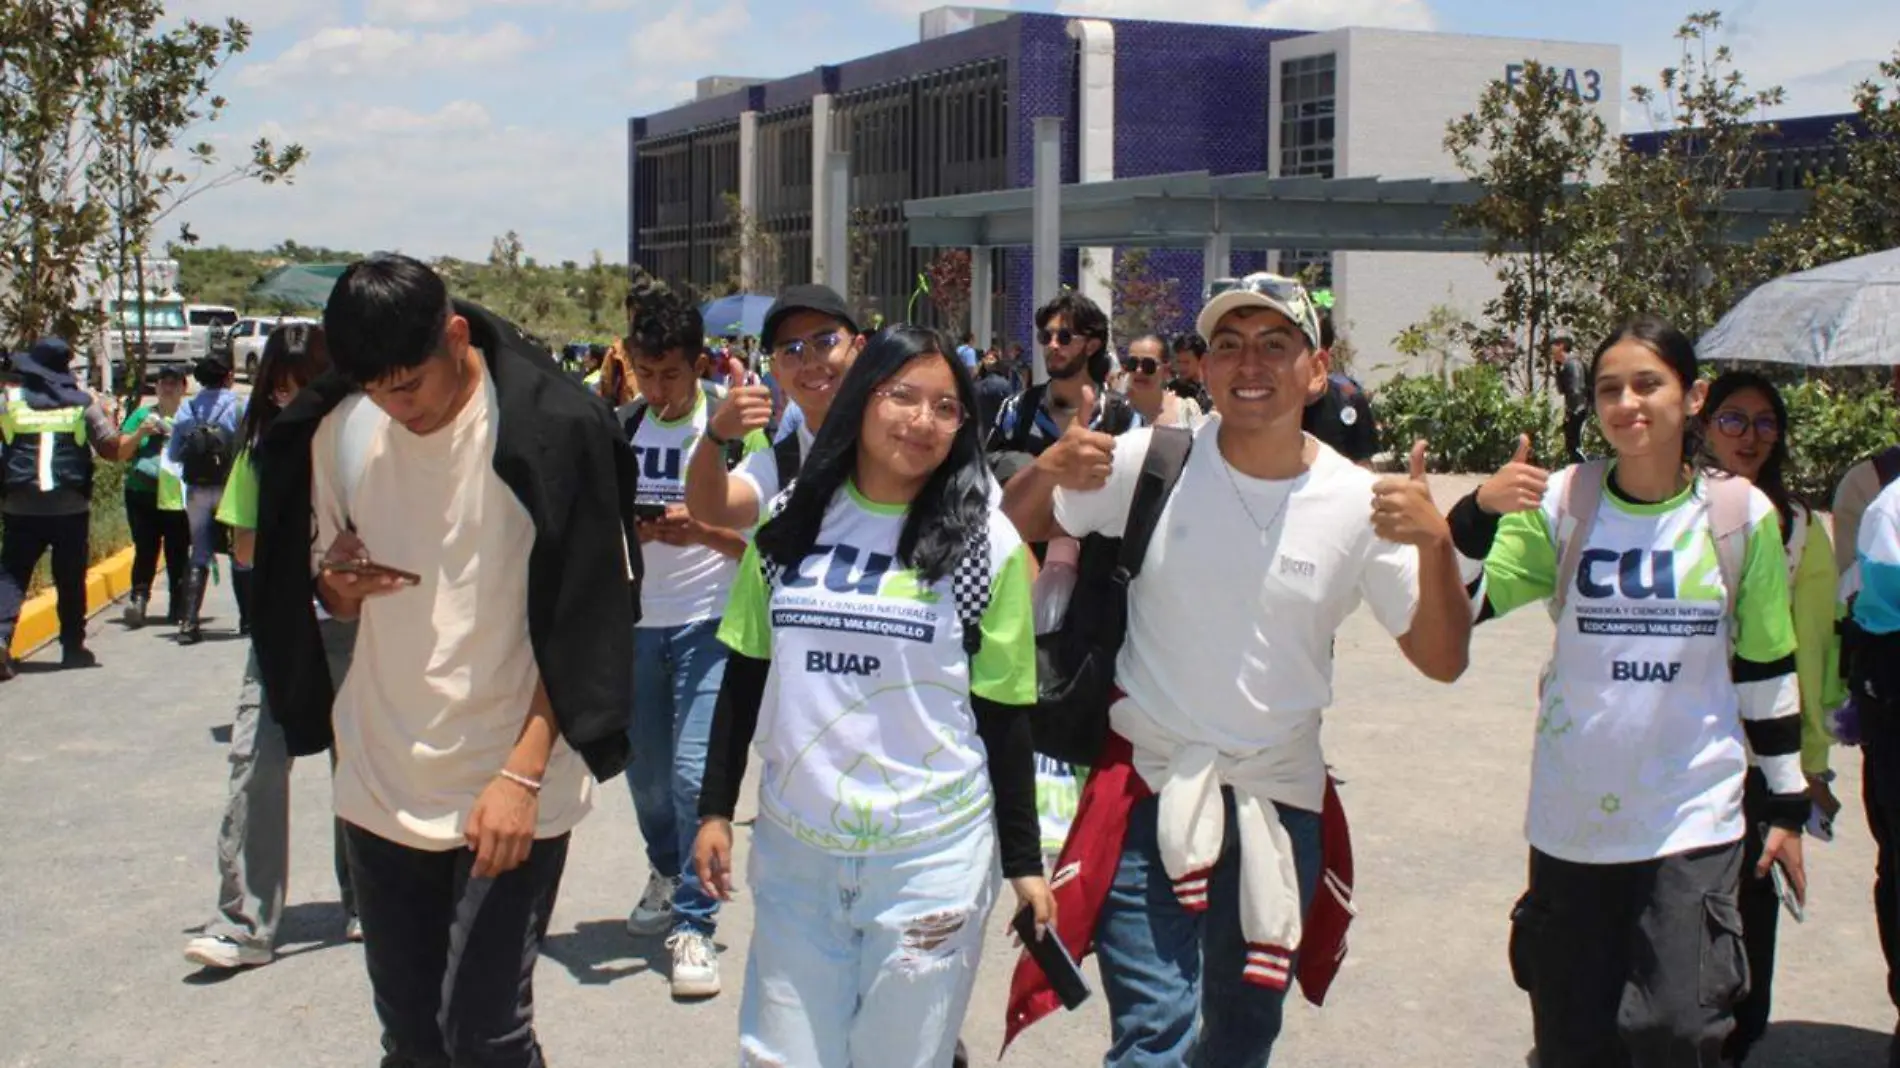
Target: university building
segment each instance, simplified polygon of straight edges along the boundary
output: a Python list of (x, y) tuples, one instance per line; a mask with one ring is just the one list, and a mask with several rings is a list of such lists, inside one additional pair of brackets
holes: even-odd
[[(1459, 176), (1443, 145), (1447, 122), (1471, 110), (1491, 81), (1515, 76), (1529, 58), (1556, 69), (1620, 136), (1623, 66), (1618, 46), (1353, 28), (1322, 32), (1106, 19), (948, 7), (924, 13), (916, 44), (774, 80), (721, 77), (701, 80), (697, 100), (629, 121), (629, 258), (669, 282), (711, 286), (727, 276), (718, 255), (732, 235), (728, 196), (777, 239), (778, 263), (751, 266), (750, 275), (770, 285), (824, 278), (830, 215), (849, 210), (854, 304), (892, 320), (906, 318), (918, 275), (941, 249), (911, 246), (905, 201), (1030, 187), (1036, 118), (1060, 118), (1062, 180), (1067, 184), (1194, 172), (1327, 178), (1452, 179)], [(1493, 270), (1475, 253), (1281, 250), (1232, 252), (1227, 270), (1313, 270), (1336, 292), (1336, 319), (1358, 348), (1357, 371), (1375, 380), (1403, 367), (1392, 341), (1443, 303), (1474, 317), (1497, 288)], [(980, 339), (1029, 342), (1033, 309), (1030, 249), (984, 248), (992, 294), (988, 321), (971, 324)], [(1186, 317), (1158, 328), (1185, 329), (1206, 283), (1202, 248), (1156, 250), (1149, 261), (1163, 277), (1177, 279)], [(1061, 278), (1107, 306), (1115, 249), (1067, 249)], [(1825, 164), (1828, 123), (1819, 135), (1791, 138), (1771, 185)], [(847, 188), (834, 190), (827, 155), (849, 155)], [(932, 322), (936, 311), (920, 299), (914, 317)]]

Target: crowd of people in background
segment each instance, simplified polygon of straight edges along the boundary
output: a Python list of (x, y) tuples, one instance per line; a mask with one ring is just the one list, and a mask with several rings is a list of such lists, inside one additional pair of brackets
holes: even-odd
[[(1335, 978), (1351, 913), (1351, 833), (1320, 743), (1340, 625), (1363, 603), (1421, 676), (1449, 685), (1467, 669), (1472, 627), (1539, 602), (1557, 634), (1536, 695), (1526, 890), (1511, 912), (1507, 969), (1528, 998), (1540, 1065), (1660, 1068), (1742, 1064), (1768, 1028), (1779, 912), (1804, 906), (1808, 841), (1834, 836), (1833, 746), (1864, 749), (1866, 809), (1880, 857), (1873, 891), (1893, 1001), (1900, 1008), (1900, 459), (1900, 445), (1848, 473), (1827, 523), (1786, 484), (1790, 415), (1773, 381), (1738, 371), (1705, 382), (1691, 340), (1665, 321), (1633, 320), (1583, 357), (1567, 337), (1551, 346), (1565, 435), (1562, 469), (1538, 468), (1525, 438), (1511, 461), (1443, 515), (1426, 482), (1427, 441), (1383, 462), (1371, 396), (1331, 358), (1339, 343), (1330, 315), (1300, 281), (1264, 273), (1215, 281), (1190, 333), (1115, 337), (1100, 306), (1067, 290), (1034, 313), (1036, 353), (905, 323), (866, 330), (842, 296), (818, 284), (786, 288), (753, 336), (709, 340), (697, 306), (658, 284), (629, 293), (623, 337), (553, 356), (409, 257), (378, 255), (345, 270), (318, 325), (285, 324), (271, 334), (247, 399), (220, 358), (153, 376), (154, 398), (129, 412), (79, 386), (66, 343), (52, 338), (12, 357), (0, 410), (0, 682), (28, 577), (51, 551), (64, 667), (89, 667), (83, 589), (95, 458), (128, 462), (123, 491), (136, 554), (124, 623), (167, 622), (183, 646), (203, 639), (205, 594), (225, 556), (248, 659), (237, 687), (214, 916), (184, 955), (218, 971), (269, 963), (286, 894), (289, 771), (296, 757), (326, 754), (333, 768), (335, 865), (350, 941), (362, 941), (387, 1066), (540, 1065), (531, 979), (578, 825), (624, 771), (649, 873), (625, 920), (630, 935), (665, 939), (676, 998), (720, 995), (719, 910), (743, 882), (756, 905), (736, 1043), (742, 1063), (861, 1068), (957, 1063), (986, 928), (1006, 881), (1024, 937), (1099, 957), (1111, 1024), (1104, 1064), (1117, 1068), (1268, 1064), (1293, 980), (1315, 1001)], [(1038, 642), (1076, 633), (1113, 669), (1087, 763), (1054, 753), (1044, 719), (1066, 701)], [(1042, 966), (1021, 964), (1007, 1011), (1011, 1038), (1060, 1003)], [(1109, 625), (1063, 611), (1067, 577), (1120, 573)], [(763, 770), (747, 872), (733, 861), (742, 780), (755, 754)], [(1593, 417), (1608, 453), (1587, 458), (1582, 433)]]

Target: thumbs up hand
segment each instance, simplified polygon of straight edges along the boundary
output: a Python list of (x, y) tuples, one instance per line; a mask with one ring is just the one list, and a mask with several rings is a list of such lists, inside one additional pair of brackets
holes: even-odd
[(1422, 547), (1450, 543), (1451, 534), (1447, 520), (1439, 511), (1431, 495), (1426, 463), (1428, 443), (1422, 439), (1415, 442), (1410, 454), (1408, 472), (1405, 476), (1389, 476), (1378, 481), (1373, 488), (1372, 522), (1377, 536), (1386, 541)]
[(1478, 504), (1486, 512), (1496, 516), (1532, 510), (1541, 507), (1548, 486), (1548, 473), (1531, 462), (1531, 443), (1529, 435), (1521, 435), (1512, 459), (1477, 491)]
[(736, 357), (727, 357), (728, 393), (709, 419), (709, 426), (713, 434), (726, 441), (739, 440), (752, 431), (764, 429), (770, 422), (773, 412), (772, 396), (769, 388), (762, 384), (748, 384), (748, 373), (744, 361)]

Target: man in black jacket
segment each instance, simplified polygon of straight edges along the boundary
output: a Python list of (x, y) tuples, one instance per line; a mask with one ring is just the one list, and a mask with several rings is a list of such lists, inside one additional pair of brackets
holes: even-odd
[[(504, 322), (473, 305), (451, 303), (440, 277), (417, 260), (385, 255), (352, 265), (339, 280), (325, 312), (325, 329), (340, 378), (308, 391), (283, 414), (260, 449), (256, 643), (268, 701), (297, 753), (336, 733), (339, 762), (335, 778), (388, 1068), (469, 1063), (529, 1068), (543, 1064), (532, 1024), (532, 973), (564, 866), (570, 831), (590, 807), (594, 778), (610, 778), (626, 763), (635, 572), (626, 537), (634, 467), (609, 411)], [(333, 697), (309, 602), (312, 576), (324, 609), (361, 624), (352, 668)]]

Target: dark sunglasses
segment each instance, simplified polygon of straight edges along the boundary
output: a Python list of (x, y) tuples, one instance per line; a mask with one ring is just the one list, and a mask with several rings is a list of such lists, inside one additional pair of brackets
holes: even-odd
[(1142, 358), (1125, 358), (1124, 365), (1130, 372), (1150, 375), (1159, 373), (1164, 365), (1161, 360), (1150, 357)]
[(1739, 438), (1752, 426), (1758, 438), (1765, 439), (1777, 439), (1781, 433), (1781, 426), (1773, 414), (1764, 414), (1755, 418), (1752, 422), (1741, 412), (1729, 410), (1718, 413), (1713, 420), (1715, 427), (1727, 437)]
[(1072, 343), (1078, 335), (1073, 331), (1067, 328), (1056, 331), (1052, 331), (1045, 329), (1039, 330), (1037, 336), (1040, 344), (1044, 346), (1050, 345), (1052, 341), (1061, 346), (1066, 346)]

